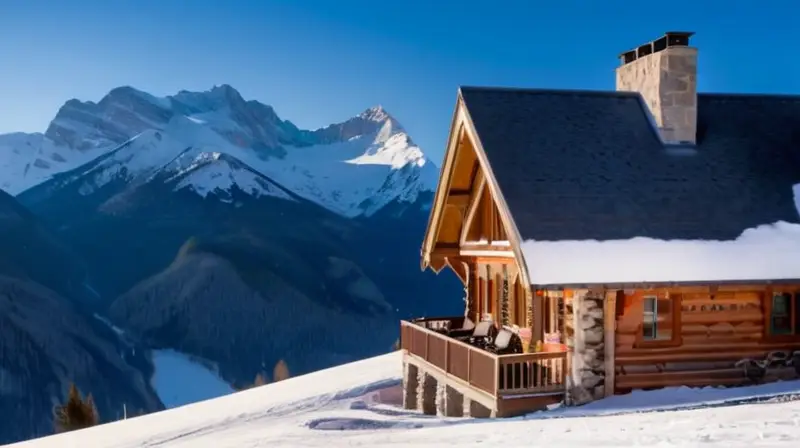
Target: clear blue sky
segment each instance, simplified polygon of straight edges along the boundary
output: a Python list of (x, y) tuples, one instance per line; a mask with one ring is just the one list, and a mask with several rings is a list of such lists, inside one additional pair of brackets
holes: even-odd
[(411, 135), (436, 162), (441, 158), (457, 89), (462, 84), (601, 89), (613, 89), (618, 54), (671, 30), (697, 31), (692, 43), (700, 50), (699, 83), (702, 91), (800, 93), (800, 2), (785, 0), (668, 0), (496, 0), (480, 2), (441, 0), (370, 1), (350, 0), (48, 0), (1, 0), (0, 5), (0, 131), (43, 131), (61, 104), (71, 98), (97, 101), (114, 86), (130, 85), (160, 96), (183, 90), (205, 90), (216, 84), (230, 83), (246, 97), (273, 105), (281, 116), (303, 127), (314, 128), (347, 118), (373, 105), (381, 104), (404, 124)]

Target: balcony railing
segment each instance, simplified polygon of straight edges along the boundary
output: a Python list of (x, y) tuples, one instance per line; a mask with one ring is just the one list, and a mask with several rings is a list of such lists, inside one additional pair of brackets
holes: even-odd
[(498, 355), (449, 337), (445, 333), (447, 329), (460, 327), (459, 319), (463, 322), (463, 318), (436, 318), (418, 320), (414, 322), (401, 321), (401, 348), (409, 353), (423, 360), (448, 376), (459, 380), (474, 388), (486, 393), (496, 398), (512, 398), (516, 396), (525, 396), (563, 393), (565, 389), (567, 368), (566, 363), (566, 352), (550, 352)]

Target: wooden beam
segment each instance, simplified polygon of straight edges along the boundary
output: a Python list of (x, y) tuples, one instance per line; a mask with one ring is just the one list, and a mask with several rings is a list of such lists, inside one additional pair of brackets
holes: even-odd
[(615, 358), (616, 310), (617, 290), (608, 290), (605, 295), (604, 306), (604, 394), (606, 398), (614, 394), (615, 388)]
[(448, 194), (452, 197), (455, 196), (470, 196), (471, 192), (469, 189), (451, 189)]
[(456, 194), (454, 195), (450, 194), (447, 199), (445, 206), (454, 206), (458, 207), (463, 216), (464, 211), (467, 207), (471, 197), (467, 193), (466, 195), (462, 194)]
[(490, 259), (505, 259), (514, 260), (514, 254), (510, 247), (504, 246), (499, 246), (487, 244), (476, 244), (462, 247), (455, 243), (439, 242), (431, 252), (431, 258), (438, 257), (474, 257)]
[(461, 231), (460, 242), (463, 244), (467, 239), (468, 233), (478, 209), (478, 205), (480, 204), (480, 200), (486, 187), (486, 179), (482, 171), (478, 170), (476, 174), (477, 178), (470, 198), (464, 222)]

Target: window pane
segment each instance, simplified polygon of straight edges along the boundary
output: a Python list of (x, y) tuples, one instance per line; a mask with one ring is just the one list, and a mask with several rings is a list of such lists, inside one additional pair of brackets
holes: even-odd
[(788, 314), (788, 302), (790, 298), (789, 294), (783, 293), (776, 293), (773, 297), (773, 309), (772, 311), (773, 315), (778, 315), (783, 316)]
[(799, 293), (795, 293), (794, 297), (793, 308), (793, 312), (795, 321), (794, 334), (796, 335), (800, 335), (800, 291)]
[(671, 340), (673, 336), (672, 331), (673, 319), (671, 298), (644, 297), (643, 326), (643, 339), (648, 340)]
[(792, 295), (788, 293), (776, 293), (773, 295), (772, 308), (772, 312), (770, 317), (771, 333), (778, 335), (792, 334), (791, 309), (790, 310)]
[(655, 324), (651, 321), (645, 321), (643, 324), (643, 338), (646, 340), (651, 340), (655, 339), (656, 331)]

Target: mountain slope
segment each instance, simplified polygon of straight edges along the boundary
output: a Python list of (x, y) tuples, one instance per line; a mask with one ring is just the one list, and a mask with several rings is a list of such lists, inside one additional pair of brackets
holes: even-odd
[(74, 256), (27, 211), (8, 195), (0, 191), (0, 416), (0, 444), (53, 433), (52, 405), (62, 400), (70, 382), (74, 381), (81, 389), (94, 395), (102, 418), (106, 421), (116, 418), (123, 402), (133, 409), (150, 411), (163, 408), (144, 377), (128, 363), (146, 363), (117, 339), (114, 333), (74, 303), (92, 293), (79, 259)]
[(419, 272), (418, 249), (427, 219), (437, 172), (395, 119), (379, 106), (343, 122), (313, 131), (301, 130), (261, 103), (246, 101), (228, 85), (205, 92), (184, 92), (160, 99), (129, 88), (116, 89), (97, 104), (74, 102), (64, 105), (45, 136), (62, 150), (97, 154), (91, 161), (60, 173), (18, 195), (18, 199), (53, 228), (85, 257), (96, 295), (80, 302), (108, 318), (138, 342), (155, 349), (172, 349), (216, 363), (225, 381), (242, 386), (283, 358), (294, 373), (302, 373), (385, 352), (398, 337), (398, 317), (460, 313), (462, 293), (455, 278)]
[(297, 195), (228, 154), (206, 152), (199, 148), (174, 146), (178, 155), (170, 160), (166, 156), (152, 169), (143, 169), (128, 156), (151, 157), (149, 142), (167, 140), (159, 131), (146, 133), (81, 169), (80, 173), (67, 173), (22, 195), (27, 198), (42, 195), (36, 209), (59, 227), (61, 235), (72, 242), (90, 262), (102, 300), (86, 302), (151, 348), (173, 348), (217, 363), (224, 378), (233, 384), (244, 384), (262, 370), (268, 370), (282, 358), (299, 374), (386, 351), (397, 336), (397, 302), (410, 302), (407, 297), (385, 294), (380, 271), (364, 272), (359, 243), (372, 232), (362, 222), (345, 218)]

